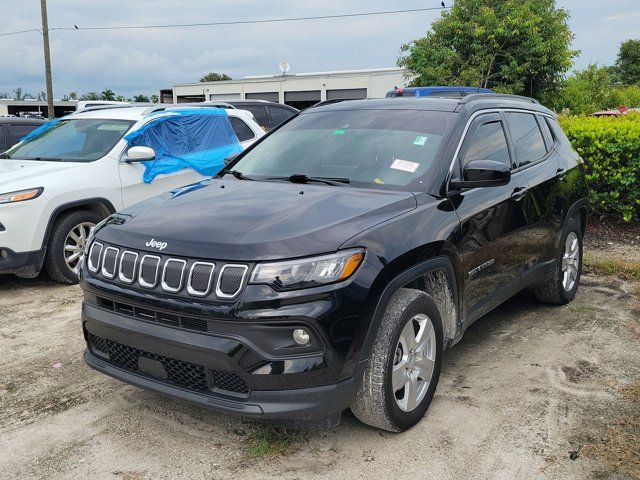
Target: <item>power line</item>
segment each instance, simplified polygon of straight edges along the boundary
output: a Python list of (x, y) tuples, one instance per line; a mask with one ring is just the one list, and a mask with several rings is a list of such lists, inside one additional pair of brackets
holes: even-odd
[[(299, 21), (318, 20), (372, 16), (412, 13), (448, 9), (451, 7), (430, 7), (426, 8), (421, 8), (383, 11), (328, 15), (299, 17), (294, 17), (271, 19), (245, 20), (232, 21), (210, 22), (175, 24), (130, 25), (108, 26), (80, 27), (79, 26), (67, 27), (55, 27), (48, 29), (51, 31), (56, 30), (60, 31), (91, 30), (112, 30), (135, 29), (187, 28), (192, 27), (214, 26), (237, 25), (255, 24), (278, 23)], [(21, 31), (5, 33), (0, 34), (0, 36), (6, 36), (19, 34), (34, 31), (41, 31), (38, 29), (30, 29)]]
[(12, 32), (6, 33), (0, 33), (0, 36), (7, 36), (16, 35), (24, 33), (33, 32), (41, 32), (41, 30), (36, 28), (32, 29), (30, 29)]

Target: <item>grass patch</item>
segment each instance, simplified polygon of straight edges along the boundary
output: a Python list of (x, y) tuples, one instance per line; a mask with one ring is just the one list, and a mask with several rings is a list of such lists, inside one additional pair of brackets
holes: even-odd
[(596, 310), (594, 307), (586, 305), (577, 305), (571, 304), (566, 308), (570, 311), (576, 313), (588, 313), (592, 312)]
[[(614, 275), (628, 279), (640, 280), (640, 262), (634, 261), (629, 261), (618, 258), (604, 258), (589, 253), (585, 253), (584, 258), (584, 267), (587, 272), (602, 275)], [(640, 295), (640, 287), (636, 290), (636, 294)]]
[(580, 451), (581, 454), (598, 462), (605, 465), (614, 472), (635, 480), (640, 480), (640, 451), (637, 440), (640, 435), (640, 421), (636, 420), (620, 419), (614, 425), (609, 425), (606, 431), (599, 440), (593, 443), (585, 445)]
[(294, 449), (303, 438), (301, 431), (294, 431), (265, 424), (253, 424), (246, 440), (248, 455), (255, 458), (264, 457), (273, 457), (282, 455), (287, 453)]

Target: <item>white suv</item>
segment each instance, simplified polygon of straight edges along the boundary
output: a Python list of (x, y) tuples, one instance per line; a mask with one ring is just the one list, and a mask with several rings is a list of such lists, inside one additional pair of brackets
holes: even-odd
[[(158, 176), (150, 183), (143, 183), (145, 167), (140, 161), (154, 159), (155, 151), (143, 146), (130, 147), (124, 136), (163, 116), (175, 115), (181, 108), (174, 106), (120, 106), (98, 108), (75, 113), (64, 118), (57, 127), (28, 141), (16, 145), (0, 156), (0, 273), (11, 273), (24, 277), (36, 277), (42, 268), (56, 281), (74, 284), (77, 280), (77, 266), (91, 228), (111, 213), (153, 196), (206, 178), (190, 168)], [(233, 129), (243, 149), (265, 134), (263, 129), (255, 122), (250, 112), (230, 108), (227, 113)], [(187, 108), (211, 108), (191, 106)]]

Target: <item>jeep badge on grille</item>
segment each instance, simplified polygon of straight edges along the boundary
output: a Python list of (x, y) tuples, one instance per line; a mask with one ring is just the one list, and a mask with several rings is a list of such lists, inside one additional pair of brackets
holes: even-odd
[(145, 245), (148, 247), (155, 248), (159, 250), (160, 251), (164, 250), (168, 245), (166, 242), (159, 242), (152, 238), (152, 239), (148, 241)]

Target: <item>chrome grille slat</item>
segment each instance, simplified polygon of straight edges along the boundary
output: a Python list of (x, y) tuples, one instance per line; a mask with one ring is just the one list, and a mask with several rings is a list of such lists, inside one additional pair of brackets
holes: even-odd
[[(173, 258), (169, 258), (164, 263), (161, 284), (163, 290), (173, 293), (179, 292), (182, 288), (184, 272), (187, 263), (185, 260)], [(172, 269), (171, 265), (176, 264), (180, 265), (179, 272)], [(173, 278), (168, 279), (167, 276), (168, 272), (172, 276), (177, 276), (177, 279)]]
[[(128, 250), (123, 252), (120, 258), (119, 274), (118, 275), (119, 280), (127, 284), (131, 284), (134, 282), (136, 274), (136, 267), (138, 256), (138, 252), (128, 251)], [(129, 257), (133, 257), (131, 261), (125, 259)], [(124, 262), (133, 262), (131, 266)], [(129, 276), (129, 271), (131, 272)]]
[(91, 246), (88, 257), (87, 266), (90, 272), (96, 273), (100, 270), (101, 257), (104, 246), (102, 243), (95, 241)]
[[(155, 288), (158, 283), (158, 279), (160, 267), (161, 258), (155, 255), (149, 255), (147, 254), (142, 257), (140, 264), (138, 278), (138, 282), (142, 287), (152, 289), (150, 288)], [(147, 269), (146, 273), (153, 273), (153, 277), (152, 282), (148, 275), (145, 275), (145, 269)], [(147, 270), (151, 268), (151, 272)], [(155, 263), (155, 267), (153, 266)]]
[[(199, 296), (205, 296), (210, 293), (215, 269), (216, 265), (214, 263), (200, 262), (194, 262), (190, 268), (187, 286), (187, 290), (190, 295)], [(197, 288), (204, 279), (207, 287), (203, 289)], [(206, 268), (210, 269), (208, 275), (206, 272)], [(194, 273), (198, 278), (194, 279)]]
[[(238, 264), (225, 264), (220, 270), (216, 285), (215, 293), (218, 298), (227, 299), (231, 299), (236, 297), (242, 289), (248, 268), (246, 265)], [(230, 269), (234, 270), (225, 277), (225, 272)]]
[[(108, 246), (104, 251), (101, 272), (104, 277), (109, 279), (113, 279), (116, 275), (118, 254), (119, 254), (119, 249), (114, 247)], [(114, 252), (112, 258), (110, 252)], [(109, 271), (109, 267), (111, 267), (112, 271)]]

